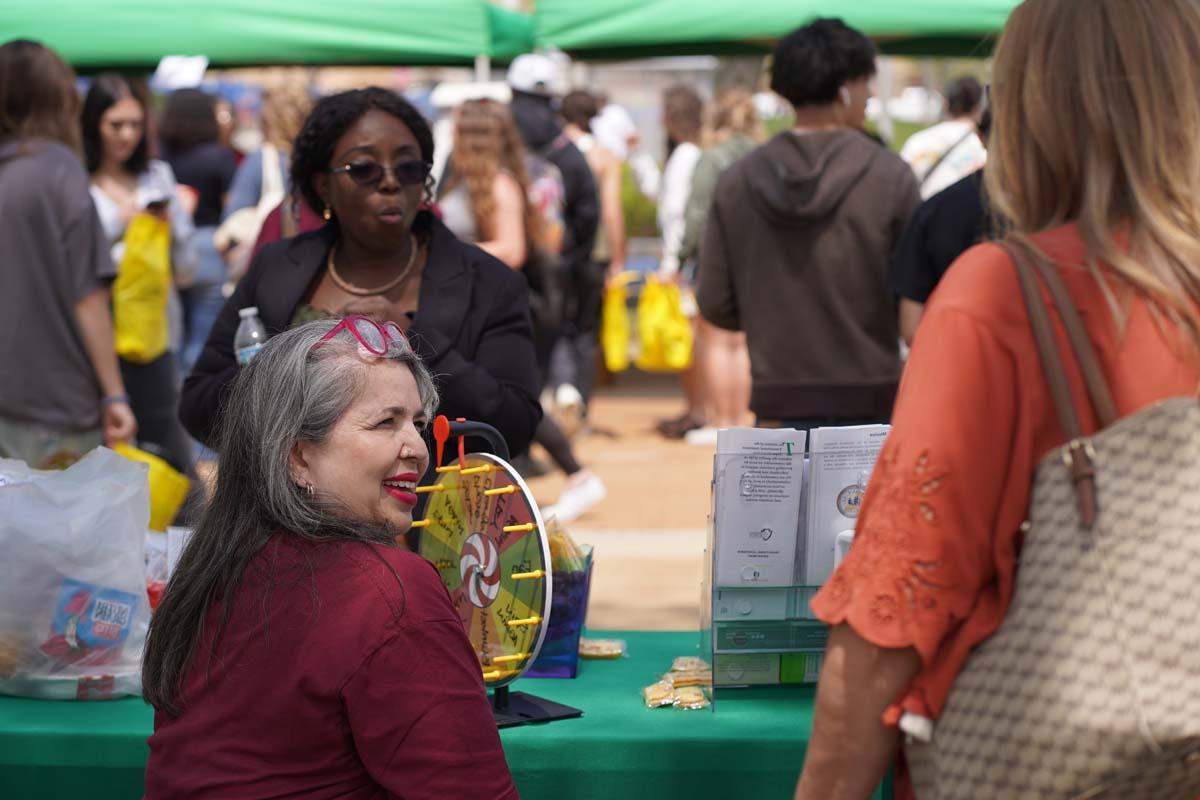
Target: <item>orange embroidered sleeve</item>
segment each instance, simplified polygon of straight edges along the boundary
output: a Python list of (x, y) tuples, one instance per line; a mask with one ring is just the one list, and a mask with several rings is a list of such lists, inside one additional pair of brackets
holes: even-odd
[(811, 604), (818, 617), (831, 624), (847, 623), (867, 641), (886, 648), (914, 648), (921, 656), (924, 672), (935, 672), (942, 644), (972, 613), (983, 590), (996, 576), (994, 533), (1005, 490), (1020, 404), (1016, 360), (982, 320), (952, 302), (932, 304), (923, 320), (900, 387), (890, 435), (871, 478), (849, 555)]

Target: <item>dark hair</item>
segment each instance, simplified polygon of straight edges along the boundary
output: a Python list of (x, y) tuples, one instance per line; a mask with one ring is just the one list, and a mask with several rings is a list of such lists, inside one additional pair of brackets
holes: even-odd
[(591, 120), (598, 112), (598, 107), (596, 99), (590, 92), (583, 90), (573, 90), (563, 97), (560, 104), (560, 113), (566, 122), (573, 124), (586, 132), (591, 132)]
[(329, 169), (337, 141), (368, 111), (378, 110), (396, 117), (407, 126), (417, 140), (422, 160), (432, 164), (434, 147), (432, 132), (428, 123), (418, 110), (406, 100), (392, 91), (376, 87), (341, 92), (321, 99), (308, 116), (295, 142), (292, 153), (291, 176), (293, 187), (316, 213), (321, 214), (324, 205), (316, 189), (315, 176)]
[(150, 159), (149, 145), (151, 122), (148, 104), (148, 94), (142, 81), (114, 73), (105, 73), (95, 78), (84, 99), (81, 117), (84, 155), (88, 172), (93, 173), (100, 168), (103, 157), (103, 145), (100, 130), (100, 120), (104, 113), (120, 100), (131, 97), (137, 101), (145, 114), (145, 125), (142, 138), (133, 153), (123, 166), (132, 173), (139, 174), (145, 170)]
[(669, 133), (677, 141), (698, 141), (703, 128), (703, 101), (693, 89), (683, 84), (677, 84), (669, 87), (664, 91), (663, 110)]
[(218, 141), (220, 134), (216, 111), (217, 98), (198, 89), (186, 88), (174, 91), (167, 99), (163, 112), (160, 131), (163, 143), (176, 153), (184, 151), (201, 144)]
[(34, 41), (19, 39), (0, 45), (0, 139), (47, 139), (60, 142), (74, 150), (79, 151), (79, 129), (77, 118), (79, 102), (74, 83), (75, 77), (70, 67), (52, 50)]
[(947, 87), (945, 93), (948, 113), (955, 117), (973, 113), (977, 110), (983, 99), (983, 88), (979, 81), (973, 77), (967, 76), (952, 81)]
[(875, 60), (876, 50), (873, 42), (859, 31), (846, 25), (839, 19), (819, 19), (784, 36), (774, 49), (770, 88), (796, 107), (828, 105), (837, 99), (839, 90), (846, 82), (870, 76), (876, 72)]
[[(316, 351), (312, 347), (340, 322), (319, 319), (274, 336), (237, 376), (222, 415), (220, 456), (214, 492), (152, 618), (143, 658), (143, 697), (157, 709), (176, 715), (181, 709), (179, 693), (190, 669), (210, 667), (247, 567), (276, 533), (306, 544), (346, 542), (394, 546), (397, 531), (375, 521), (351, 519), (335, 497), (319, 491), (310, 494), (296, 485), (289, 458), (296, 442), (324, 442), (361, 389), (364, 361), (358, 343), (346, 329)], [(387, 353), (375, 360), (395, 361), (411, 370), (425, 415), (432, 415), (439, 401), (432, 376), (406, 340), (391, 340)], [(214, 603), (221, 609), (221, 618), (211, 641), (205, 638), (206, 615)], [(205, 641), (210, 642), (207, 666), (196, 660)]]

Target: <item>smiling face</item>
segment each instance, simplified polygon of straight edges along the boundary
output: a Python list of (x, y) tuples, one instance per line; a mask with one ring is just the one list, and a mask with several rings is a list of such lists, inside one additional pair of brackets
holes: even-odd
[(399, 535), (409, 529), (417, 496), (413, 490), (428, 464), (428, 450), (421, 433), (426, 422), (416, 381), (407, 365), (389, 360), (379, 360), (364, 366), (359, 394), (338, 420), (325, 440), (319, 443), (298, 442), (293, 449), (291, 463), (293, 479), (301, 486), (313, 485), (317, 497), (340, 506), (343, 514), (353, 519), (390, 525)]
[[(407, 240), (423, 194), (423, 184), (403, 185), (397, 182), (391, 169), (385, 169), (382, 180), (373, 185), (357, 185), (347, 173), (319, 174), (313, 179), (317, 193), (337, 217), (342, 235), (359, 243), (368, 250), (393, 252)], [(332, 169), (363, 162), (371, 162), (387, 167), (406, 161), (421, 161), (423, 157), (417, 139), (402, 120), (381, 110), (373, 109), (362, 115), (336, 143), (328, 168)]]
[(145, 112), (139, 102), (132, 97), (127, 96), (117, 101), (101, 114), (99, 128), (104, 161), (112, 164), (123, 165), (134, 153), (145, 134)]

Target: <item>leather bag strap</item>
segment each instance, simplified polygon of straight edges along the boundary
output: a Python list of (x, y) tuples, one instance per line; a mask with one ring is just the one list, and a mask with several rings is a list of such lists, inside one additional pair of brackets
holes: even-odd
[(1065, 328), (1075, 356), (1083, 375), (1086, 388), (1101, 429), (1113, 424), (1117, 418), (1116, 408), (1093, 346), (1077, 308), (1074, 304), (1062, 279), (1055, 269), (1041, 259), (1031, 259), (1050, 291), (1054, 305)]
[[(1068, 439), (1064, 457), (1074, 482), (1082, 527), (1091, 530), (1097, 511), (1093, 447), (1082, 437), (1082, 427), (1074, 404), (1046, 302), (1041, 292), (1037, 276), (1040, 271), (1044, 278), (1051, 269), (1034, 267), (1035, 261), (1011, 243), (1000, 243), (1013, 261), (1051, 397), (1062, 428)], [(1062, 295), (1055, 293), (1055, 276), (1047, 281), (1084, 373), (1086, 381), (1089, 367), (1094, 369), (1094, 375), (1099, 375), (1098, 361), (1083, 328), (1081, 319), (1060, 281), (1056, 284)], [(1086, 346), (1081, 359), (1075, 335), (1081, 336)], [(1111, 397), (1101, 378), (1104, 400), (1111, 406)], [(1090, 366), (1083, 363), (1086, 358), (1092, 359)], [(1065, 305), (1059, 305), (1060, 299), (1065, 301)], [(1071, 309), (1064, 314), (1063, 307)], [(1072, 315), (1069, 323), (1067, 313)]]
[(1037, 276), (1028, 258), (1009, 243), (1002, 243), (1014, 264), (1045, 376), (1060, 424), (1068, 439), (1076, 439), (1082, 437), (1082, 430), (1078, 415), (1071, 399), (1070, 386), (1066, 377), (1063, 360), (1056, 341), (1047, 305), (1039, 287)]

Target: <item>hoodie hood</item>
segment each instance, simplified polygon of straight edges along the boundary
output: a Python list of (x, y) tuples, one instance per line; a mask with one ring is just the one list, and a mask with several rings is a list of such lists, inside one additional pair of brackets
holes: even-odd
[(789, 130), (779, 134), (747, 159), (745, 175), (752, 199), (759, 211), (774, 223), (785, 224), (825, 216), (840, 204), (844, 197), (868, 170), (872, 163), (887, 151), (860, 131), (844, 130), (799, 134)]
[(513, 89), (512, 93), (511, 108), (516, 125), (527, 146), (534, 150), (541, 150), (555, 140), (562, 132), (548, 97)]

